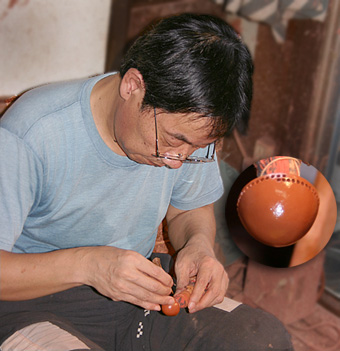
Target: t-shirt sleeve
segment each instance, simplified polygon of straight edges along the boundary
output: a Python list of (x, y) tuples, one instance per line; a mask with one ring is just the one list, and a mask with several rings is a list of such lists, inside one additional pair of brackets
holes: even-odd
[[(217, 159), (215, 162), (211, 162), (199, 164), (185, 164), (179, 169), (181, 170), (175, 182), (170, 204), (175, 207), (181, 210), (189, 210), (207, 205), (215, 202), (222, 196), (224, 191), (223, 184), (219, 169)], [(199, 153), (205, 154), (207, 152), (202, 149)]]
[(39, 195), (39, 179), (41, 178), (42, 170), (41, 162), (23, 140), (6, 129), (0, 127), (0, 224), (0, 249), (11, 251), (16, 241), (22, 232), (25, 221), (30, 211), (34, 205)]

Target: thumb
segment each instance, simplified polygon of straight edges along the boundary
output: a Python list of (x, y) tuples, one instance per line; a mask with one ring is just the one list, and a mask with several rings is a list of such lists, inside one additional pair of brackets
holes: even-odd
[(189, 270), (185, 269), (182, 269), (177, 272), (176, 273), (176, 293), (177, 293), (184, 290), (185, 288), (189, 283), (190, 279), (189, 274)]

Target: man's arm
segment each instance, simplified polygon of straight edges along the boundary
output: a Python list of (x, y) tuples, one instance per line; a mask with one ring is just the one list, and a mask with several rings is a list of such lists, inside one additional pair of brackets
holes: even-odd
[(223, 267), (214, 254), (214, 242), (216, 229), (213, 204), (188, 211), (182, 211), (177, 209), (170, 205), (167, 214), (167, 219), (169, 234), (169, 238), (176, 251), (179, 250), (176, 261), (175, 270), (177, 278), (177, 288), (179, 292), (188, 284), (190, 277), (197, 275), (197, 281), (193, 292), (190, 299), (189, 308), (190, 312), (194, 312), (222, 301), (228, 286), (228, 277)]
[(0, 300), (24, 300), (46, 295), (81, 285), (81, 273), (76, 269), (74, 259), (77, 255), (77, 249), (70, 249), (38, 254), (19, 254), (1, 250), (0, 253)]
[(100, 247), (87, 247), (59, 250), (47, 253), (29, 254), (20, 254), (0, 250), (0, 300), (26, 300), (54, 293), (82, 285), (91, 285), (101, 293), (115, 301), (126, 301), (140, 306), (146, 309), (160, 310), (160, 304), (172, 304), (174, 300), (169, 295), (171, 290), (172, 280), (168, 274), (141, 255), (132, 251), (104, 246)]

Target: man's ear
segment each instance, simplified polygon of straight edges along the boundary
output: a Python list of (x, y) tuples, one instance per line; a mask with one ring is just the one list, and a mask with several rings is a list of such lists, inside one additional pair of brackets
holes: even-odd
[(144, 95), (145, 91), (145, 86), (142, 74), (138, 70), (134, 68), (130, 68), (124, 75), (122, 78), (120, 86), (120, 93), (121, 97), (125, 100), (127, 100), (134, 94), (140, 94)]

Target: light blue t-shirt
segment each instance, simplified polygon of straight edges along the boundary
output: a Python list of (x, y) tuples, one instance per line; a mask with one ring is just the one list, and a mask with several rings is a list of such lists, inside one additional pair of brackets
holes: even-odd
[[(0, 248), (9, 251), (26, 253), (43, 252), (73, 247), (109, 245), (121, 248), (134, 250), (147, 257), (153, 250), (158, 227), (165, 215), (170, 204), (179, 209), (189, 210), (215, 202), (223, 193), (223, 186), (219, 172), (217, 162), (198, 165), (185, 164), (177, 170), (138, 164), (127, 157), (116, 155), (102, 140), (96, 128), (90, 108), (90, 96), (93, 85), (107, 75), (101, 75), (90, 79), (51, 84), (34, 89), (24, 94), (5, 114), (0, 121)], [(204, 154), (204, 149), (197, 152)]]

